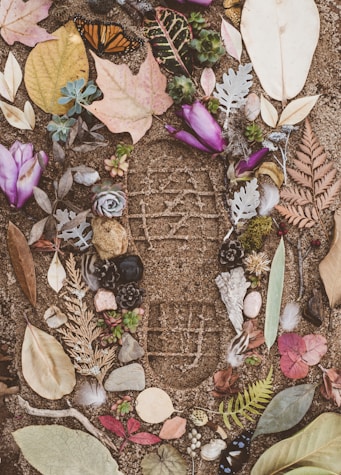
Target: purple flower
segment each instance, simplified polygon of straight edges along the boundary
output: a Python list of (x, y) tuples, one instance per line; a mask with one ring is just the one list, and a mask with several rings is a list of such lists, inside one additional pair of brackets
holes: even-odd
[(248, 157), (247, 159), (240, 160), (236, 165), (234, 170), (235, 176), (237, 179), (241, 178), (248, 177), (253, 170), (259, 165), (261, 161), (268, 152), (270, 150), (267, 148), (262, 148)]
[(182, 118), (190, 128), (190, 132), (183, 130), (178, 131), (170, 125), (166, 125), (166, 129), (178, 139), (191, 146), (205, 152), (213, 154), (222, 152), (226, 145), (225, 139), (223, 138), (221, 128), (209, 111), (198, 100), (192, 105), (183, 105), (181, 110), (177, 111), (177, 115)]
[(21, 208), (25, 203), (33, 194), (33, 187), (37, 186), (43, 171), (43, 167), (47, 165), (49, 159), (45, 152), (41, 151), (34, 154), (32, 143), (24, 144), (17, 141), (7, 150), (4, 146), (0, 144), (0, 188), (6, 196), (11, 206)]
[(185, 4), (187, 3), (191, 4), (195, 4), (200, 6), (207, 7), (211, 4), (213, 0), (176, 0), (179, 2), (177, 3)]

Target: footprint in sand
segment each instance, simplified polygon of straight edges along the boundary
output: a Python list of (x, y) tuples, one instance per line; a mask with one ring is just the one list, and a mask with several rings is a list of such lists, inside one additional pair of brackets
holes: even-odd
[[(143, 285), (146, 291), (145, 347), (147, 351), (147, 361), (156, 378), (168, 387), (185, 389), (195, 387), (212, 374), (221, 358), (220, 345), (220, 334), (226, 318), (214, 280), (219, 271), (217, 256), (221, 239), (226, 229), (222, 211), (221, 200), (222, 190), (217, 189), (216, 182), (221, 186), (222, 178), (221, 168), (208, 157), (207, 162), (171, 139), (145, 143), (137, 157), (131, 161), (128, 176), (129, 204), (129, 225), (132, 237), (145, 266)], [(158, 153), (157, 159), (152, 157), (156, 149)]]

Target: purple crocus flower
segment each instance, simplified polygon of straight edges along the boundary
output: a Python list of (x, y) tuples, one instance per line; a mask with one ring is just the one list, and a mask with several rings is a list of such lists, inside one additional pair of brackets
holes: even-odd
[(252, 171), (259, 165), (261, 161), (268, 152), (270, 150), (267, 148), (262, 148), (248, 157), (247, 159), (240, 160), (235, 167), (234, 172), (236, 179), (240, 179), (249, 176)]
[(33, 145), (30, 143), (24, 144), (16, 140), (9, 150), (0, 144), (0, 188), (6, 196), (11, 206), (21, 208), (25, 203), (33, 194), (33, 187), (38, 185), (43, 169), (47, 164), (49, 159), (46, 153), (42, 151), (34, 154)]
[(211, 4), (213, 0), (177, 0), (178, 3), (183, 4), (193, 4), (205, 7), (207, 7)]
[(184, 120), (191, 130), (190, 132), (183, 130), (177, 131), (172, 125), (165, 125), (166, 129), (178, 139), (191, 146), (208, 153), (214, 154), (222, 152), (226, 145), (225, 139), (223, 138), (221, 128), (214, 118), (201, 102), (197, 101), (190, 105), (184, 104), (180, 110), (176, 112), (178, 116), (184, 119)]

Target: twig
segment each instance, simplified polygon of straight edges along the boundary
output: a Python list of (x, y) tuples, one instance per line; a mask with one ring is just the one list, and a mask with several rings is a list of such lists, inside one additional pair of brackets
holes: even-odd
[(101, 441), (105, 445), (113, 450), (117, 451), (117, 447), (113, 443), (109, 437), (91, 423), (88, 418), (76, 409), (72, 408), (59, 410), (41, 409), (32, 407), (29, 403), (20, 396), (18, 396), (18, 400), (20, 407), (24, 409), (27, 414), (36, 416), (45, 417), (58, 418), (69, 417), (73, 417), (79, 421), (84, 427), (87, 431)]

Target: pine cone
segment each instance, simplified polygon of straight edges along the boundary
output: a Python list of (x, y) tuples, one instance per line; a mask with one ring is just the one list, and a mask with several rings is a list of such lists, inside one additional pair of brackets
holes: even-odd
[(242, 263), (242, 259), (244, 255), (244, 251), (241, 243), (237, 240), (230, 240), (223, 243), (219, 251), (219, 260), (221, 264), (226, 265), (230, 269), (240, 266)]
[(138, 287), (137, 283), (131, 281), (130, 283), (119, 285), (117, 289), (116, 296), (116, 301), (119, 308), (131, 310), (140, 306), (142, 302), (143, 296), (144, 291)]
[(109, 289), (114, 290), (120, 277), (117, 267), (113, 259), (109, 259), (111, 260), (106, 260), (100, 264), (96, 264), (96, 275), (100, 283), (100, 287)]

